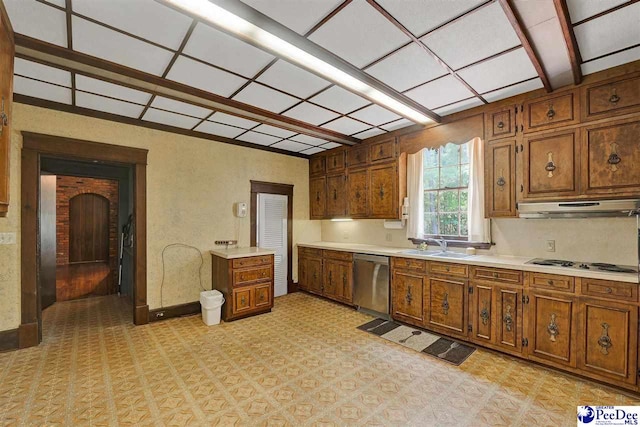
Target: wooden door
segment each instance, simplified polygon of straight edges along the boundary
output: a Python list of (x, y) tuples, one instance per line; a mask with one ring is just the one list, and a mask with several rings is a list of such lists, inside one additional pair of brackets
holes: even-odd
[(327, 217), (344, 217), (347, 213), (347, 202), (346, 187), (345, 183), (346, 177), (343, 173), (338, 175), (327, 176), (327, 192), (326, 213)]
[(298, 288), (304, 290), (308, 290), (309, 284), (308, 261), (306, 257), (299, 256), (298, 261)]
[(575, 299), (571, 296), (557, 294), (533, 292), (530, 297), (530, 304), (528, 308), (527, 320), (529, 324), (528, 333), (528, 354), (530, 358), (575, 367), (576, 349), (575, 331), (576, 327)]
[(367, 216), (368, 212), (368, 190), (369, 172), (366, 168), (361, 170), (349, 171), (348, 182), (349, 216), (353, 218), (363, 218)]
[(309, 189), (310, 193), (310, 219), (323, 219), (326, 215), (326, 177), (324, 177), (311, 178), (309, 183), (310, 187)]
[(494, 328), (495, 324), (494, 313), (494, 287), (490, 284), (471, 284), (470, 311), (472, 329), (472, 339), (477, 342), (482, 343), (493, 343), (495, 340), (495, 335)]
[(10, 170), (9, 163), (10, 159), (12, 112), (13, 88), (13, 80), (14, 56), (15, 50), (13, 33), (3, 4), (0, 1), (0, 46), (0, 218), (7, 215), (9, 203), (9, 180)]
[(485, 144), (485, 154), (486, 168), (488, 181), (485, 186), (486, 196), (486, 217), (512, 217), (516, 216), (515, 171), (515, 165), (516, 157), (515, 152), (516, 144), (515, 140), (505, 140), (496, 142)]
[(485, 113), (487, 134), (487, 139), (496, 139), (516, 136), (516, 123), (515, 121), (517, 106), (512, 105), (501, 109)]
[(524, 198), (554, 198), (572, 196), (576, 196), (579, 190), (578, 186), (579, 148), (577, 141), (577, 130), (566, 131), (524, 138), (524, 148), (525, 152), (524, 159)]
[(77, 195), (69, 200), (69, 263), (86, 262), (106, 262), (109, 258), (109, 201), (104, 197), (91, 193)]
[(397, 194), (397, 168), (395, 163), (378, 166), (374, 166), (370, 168), (370, 183), (369, 188), (370, 218), (393, 219), (399, 218)]
[(308, 287), (308, 291), (314, 293), (321, 294), (323, 291), (323, 263), (321, 258), (308, 258), (306, 263), (307, 267)]
[(462, 336), (467, 336), (467, 297), (468, 293), (466, 280), (458, 280), (446, 278), (431, 277), (427, 281), (427, 285), (428, 289), (426, 294), (428, 298), (427, 327), (436, 329)]
[(636, 306), (606, 301), (592, 300), (585, 300), (580, 303), (579, 344), (579, 353), (578, 367), (597, 375), (632, 384), (636, 384), (638, 320), (638, 310)]
[(631, 196), (640, 194), (640, 141), (640, 122), (637, 118), (592, 126), (585, 128), (583, 132), (582, 159), (582, 184), (584, 193), (611, 196)]
[(417, 273), (413, 273), (401, 271), (393, 271), (391, 287), (392, 295), (392, 318), (416, 325), (422, 326), (424, 322), (424, 276)]
[(522, 349), (522, 308), (521, 304), (522, 296), (522, 289), (502, 287), (496, 287), (494, 291), (496, 301), (494, 305), (495, 309), (495, 344), (507, 351), (521, 353)]

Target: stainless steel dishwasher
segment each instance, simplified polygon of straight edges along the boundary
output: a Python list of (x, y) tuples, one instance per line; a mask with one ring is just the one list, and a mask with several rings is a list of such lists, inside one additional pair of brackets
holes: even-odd
[(389, 277), (389, 257), (360, 254), (354, 254), (354, 303), (360, 311), (367, 312), (383, 318), (390, 319), (390, 300), (389, 296), (390, 292)]

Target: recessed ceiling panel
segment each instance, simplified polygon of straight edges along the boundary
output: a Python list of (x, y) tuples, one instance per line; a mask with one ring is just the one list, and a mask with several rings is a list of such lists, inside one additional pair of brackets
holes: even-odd
[(412, 90), (404, 94), (430, 109), (441, 107), (473, 96), (472, 92), (468, 90), (465, 86), (452, 76), (449, 75)]
[(248, 131), (235, 139), (240, 140), (247, 142), (263, 145), (270, 145), (281, 140), (282, 138), (272, 136), (255, 132)]
[(258, 77), (257, 81), (302, 98), (306, 98), (331, 84), (331, 83), (309, 72), (291, 64), (281, 59)]
[(208, 62), (220, 67), (251, 78), (274, 58), (273, 56), (236, 38), (201, 23), (199, 23), (196, 27), (191, 36), (183, 51), (186, 54)]
[(21, 34), (67, 48), (66, 17), (65, 12), (34, 0), (4, 0), (4, 1), (14, 32)]
[(246, 4), (302, 35), (309, 31), (312, 27), (320, 21), (342, 2), (342, 0), (280, 0), (276, 1), (270, 0), (241, 0)]
[(16, 57), (14, 64), (14, 74), (25, 76), (68, 87), (71, 87), (71, 74), (70, 72)]
[(67, 88), (62, 87), (42, 82), (18, 76), (14, 76), (14, 93), (42, 99), (53, 101), (66, 104), (71, 104), (71, 90)]
[(221, 112), (217, 112), (208, 120), (213, 121), (220, 123), (247, 129), (253, 128), (260, 123), (251, 120), (228, 114)]
[(256, 83), (251, 83), (234, 97), (235, 100), (259, 107), (263, 109), (278, 113), (290, 107), (299, 101), (298, 99), (266, 87)]
[(293, 137), (291, 137), (291, 139), (297, 141), (310, 145), (314, 146), (318, 146), (328, 142), (327, 140), (302, 134), (300, 134)]
[(307, 145), (290, 140), (284, 140), (282, 141), (277, 143), (272, 146), (272, 147), (286, 150), (294, 152), (298, 152), (311, 148)]
[(364, 0), (354, 0), (309, 37), (309, 39), (351, 63), (360, 68), (411, 40)]
[(269, 125), (262, 124), (251, 130), (283, 138), (287, 138), (295, 135), (295, 133), (284, 129)]
[(156, 96), (150, 106), (155, 108), (183, 114), (203, 119), (211, 114), (211, 110), (190, 104), (159, 96)]
[(537, 76), (537, 73), (527, 54), (523, 48), (516, 50), (470, 67), (460, 71), (458, 74), (479, 93), (483, 93)]
[(178, 49), (192, 21), (190, 18), (167, 7), (154, 0), (139, 0), (123, 2), (117, 1), (91, 0), (72, 0), (72, 7), (74, 11), (134, 35), (173, 49)]
[(144, 108), (144, 106), (127, 102), (117, 100), (79, 91), (76, 91), (76, 105), (82, 107), (90, 109), (138, 119)]
[(390, 86), (399, 91), (404, 91), (410, 88), (438, 77), (446, 74), (446, 70), (439, 64), (426, 51), (416, 44), (412, 43), (380, 62), (367, 69), (366, 72)]
[(181, 128), (190, 129), (197, 125), (201, 121), (199, 119), (165, 111), (149, 108), (142, 118), (144, 120), (159, 123), (164, 125), (173, 126)]
[(245, 130), (235, 127), (209, 121), (205, 121), (193, 130), (197, 131), (202, 132), (214, 135), (217, 135), (229, 138), (234, 138), (246, 131)]
[(336, 86), (332, 86), (332, 87), (324, 91), (318, 95), (310, 99), (310, 101), (325, 107), (339, 112), (345, 114), (371, 103), (370, 101), (340, 87)]
[(381, 125), (380, 127), (388, 131), (391, 131), (399, 129), (413, 125), (413, 124), (415, 124), (407, 119), (403, 118), (401, 119), (385, 125)]
[(475, 97), (470, 99), (455, 103), (442, 108), (433, 111), (442, 116), (465, 110), (482, 105), (484, 103)]
[(543, 87), (542, 81), (538, 78), (525, 82), (520, 83), (509, 87), (497, 90), (484, 94), (482, 95), (487, 101), (492, 102), (496, 101), (520, 94), (539, 89)]
[(342, 117), (337, 119), (322, 126), (323, 127), (329, 129), (348, 135), (354, 134), (370, 128), (370, 126), (361, 122), (352, 119), (347, 117)]
[(305, 102), (302, 103), (283, 113), (283, 115), (297, 119), (314, 125), (318, 125), (339, 117), (339, 115), (324, 108)]
[(302, 154), (311, 155), (324, 151), (325, 151), (324, 149), (317, 147), (313, 147), (311, 148), (310, 148), (301, 152)]
[(334, 142), (329, 142), (319, 147), (322, 148), (327, 149), (327, 150), (339, 147), (342, 145)]
[(581, 65), (582, 73), (586, 75), (599, 71), (634, 61), (640, 60), (640, 47), (636, 47), (622, 52), (585, 63)]
[(574, 27), (574, 31), (583, 62), (584, 61), (621, 49), (640, 43), (640, 3), (636, 3), (596, 19), (587, 22), (578, 26)]
[(173, 56), (170, 51), (149, 44), (74, 16), (73, 21), (73, 44), (74, 50), (152, 74), (161, 76)]
[(373, 125), (377, 125), (385, 123), (401, 118), (399, 115), (377, 105), (371, 105), (351, 114), (349, 116), (358, 119)]
[(385, 131), (378, 128), (373, 128), (366, 131), (358, 133), (354, 135), (353, 136), (357, 138), (364, 139), (386, 133)]
[(518, 45), (520, 41), (498, 2), (495, 2), (421, 39), (430, 48), (446, 63), (454, 70)]
[(629, 0), (568, 0), (566, 1), (572, 23), (578, 22), (604, 11), (624, 3)]
[(77, 89), (124, 100), (146, 105), (150, 98), (151, 94), (115, 84), (77, 74), (76, 75), (76, 87)]
[(172, 67), (167, 76), (168, 79), (172, 80), (210, 92), (222, 96), (228, 97), (244, 84), (246, 80), (237, 76), (182, 56), (180, 56)]
[(486, 0), (457, 0), (453, 1), (449, 0), (377, 0), (378, 3), (416, 36), (421, 36), (427, 32), (458, 16), (463, 14), (471, 9), (484, 2)]

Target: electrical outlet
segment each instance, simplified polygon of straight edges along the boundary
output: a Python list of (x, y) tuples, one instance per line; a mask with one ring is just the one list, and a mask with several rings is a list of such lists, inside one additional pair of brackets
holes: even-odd
[(555, 240), (547, 240), (546, 243), (546, 251), (551, 252), (555, 252)]
[(392, 240), (392, 234), (390, 233), (386, 233), (385, 238), (385, 239), (387, 242), (391, 242)]
[(156, 312), (156, 318), (160, 318), (164, 317), (164, 314), (166, 314), (162, 311), (158, 312)]
[(8, 233), (0, 233), (0, 245), (6, 245), (15, 244), (16, 242), (16, 233), (10, 232), (6, 232)]

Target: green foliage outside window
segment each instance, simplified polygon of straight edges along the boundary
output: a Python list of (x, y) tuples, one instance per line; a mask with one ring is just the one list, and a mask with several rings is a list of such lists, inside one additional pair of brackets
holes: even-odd
[(451, 237), (466, 237), (468, 232), (468, 223), (467, 212), (469, 176), (469, 143), (460, 145), (450, 143), (437, 149), (427, 149), (424, 154), (423, 159), (424, 209), (424, 234)]

